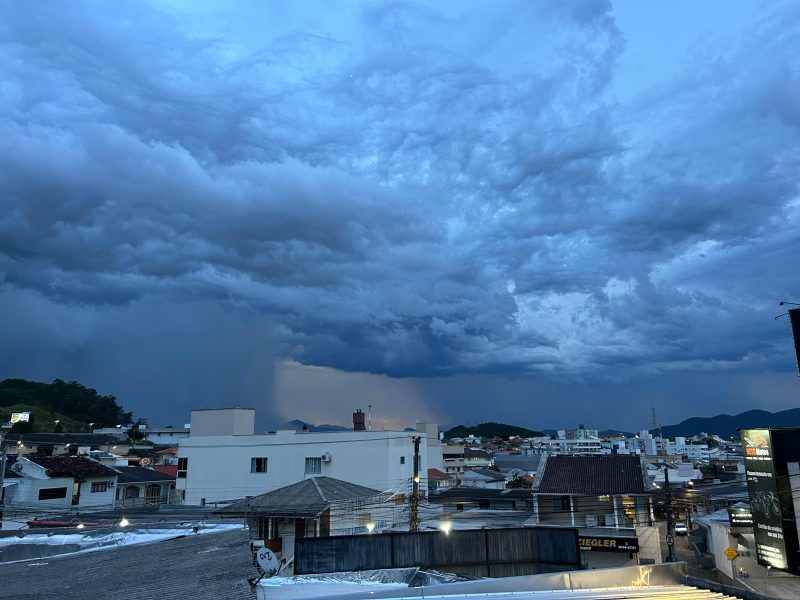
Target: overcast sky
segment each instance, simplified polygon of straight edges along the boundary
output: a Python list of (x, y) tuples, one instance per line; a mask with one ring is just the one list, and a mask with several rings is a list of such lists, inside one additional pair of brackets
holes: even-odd
[(381, 426), (405, 426), (420, 418), (451, 424), (496, 420), (537, 427), (589, 426), (637, 429), (649, 426), (652, 405), (665, 425), (690, 416), (799, 406), (800, 389), (787, 321), (774, 321), (778, 300), (800, 300), (800, 194), (800, 2), (573, 2), (237, 2), (182, 0), (139, 2), (0, 2), (0, 377), (73, 379), (119, 398), (126, 408), (158, 425), (184, 423), (192, 407), (255, 405), (264, 425), (291, 418), (347, 424), (353, 409), (371, 404)]

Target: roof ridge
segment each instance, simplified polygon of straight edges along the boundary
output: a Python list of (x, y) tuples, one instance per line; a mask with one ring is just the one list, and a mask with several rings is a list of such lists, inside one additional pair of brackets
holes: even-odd
[(324, 502), (328, 502), (328, 500), (321, 487), (317, 481), (317, 477), (312, 477), (311, 480), (318, 493), (320, 497)]

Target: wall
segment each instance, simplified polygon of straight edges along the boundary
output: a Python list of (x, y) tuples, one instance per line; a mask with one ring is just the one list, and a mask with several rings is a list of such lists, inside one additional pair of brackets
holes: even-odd
[(424, 569), (439, 569), (449, 572), (495, 577), (537, 572), (545, 569), (550, 571), (576, 569), (580, 564), (576, 529), (542, 528), (514, 528), (506, 529), (457, 530), (452, 532), (386, 533), (379, 535), (348, 536), (298, 540), (295, 547), (295, 574), (316, 573), (410, 567), (420, 566)]
[[(114, 502), (116, 486), (116, 476), (112, 477), (107, 477), (89, 478), (80, 484), (81, 486), (79, 503), (76, 507), (81, 508), (86, 507), (113, 506)], [(91, 492), (92, 483), (97, 482), (105, 482), (114, 482), (113, 486), (107, 488), (105, 492)]]
[(253, 434), (254, 428), (255, 410), (242, 408), (228, 408), (224, 409), (196, 409), (191, 412), (191, 435), (202, 436), (247, 435)]
[[(71, 508), (73, 481), (71, 477), (43, 479), (35, 479), (25, 477), (16, 479), (18, 483), (13, 497), (10, 502), (17, 505), (31, 505), (38, 508), (63, 508), (67, 509)], [(66, 487), (67, 491), (66, 497), (57, 499), (38, 501), (39, 490), (49, 488), (59, 488)]]
[[(383, 491), (409, 487), (413, 471), (413, 432), (392, 432), (378, 431), (310, 432), (280, 431), (270, 434), (223, 436), (196, 436), (194, 426), (192, 435), (181, 443), (178, 456), (188, 458), (187, 478), (177, 480), (177, 489), (185, 489), (185, 504), (199, 505), (204, 498), (207, 503), (237, 499), (274, 490), (299, 481), (310, 475), (305, 475), (305, 457), (321, 457), (330, 452), (331, 462), (322, 462), (322, 475), (331, 477)], [(420, 447), (420, 490), (427, 490), (427, 445), (423, 443)], [(250, 473), (252, 457), (268, 457), (267, 473)]]

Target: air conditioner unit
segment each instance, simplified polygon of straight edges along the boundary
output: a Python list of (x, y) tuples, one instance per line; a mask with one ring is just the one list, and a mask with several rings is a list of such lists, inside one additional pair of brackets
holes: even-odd
[(332, 456), (328, 451), (321, 456), (321, 461), (326, 463), (331, 462), (332, 458)]

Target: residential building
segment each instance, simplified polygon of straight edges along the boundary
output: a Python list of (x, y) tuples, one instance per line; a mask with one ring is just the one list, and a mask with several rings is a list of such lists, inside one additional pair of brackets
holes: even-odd
[(640, 525), (652, 525), (653, 520), (650, 482), (639, 457), (626, 455), (582, 456), (545, 455), (540, 463), (533, 489), (534, 501), (533, 505), (534, 523), (595, 527), (628, 527)]
[(501, 473), (505, 474), (507, 479), (511, 476), (531, 476), (536, 474), (540, 460), (540, 455), (531, 456), (519, 454), (505, 454), (495, 453), (492, 458), (494, 465)]
[(472, 487), (494, 489), (505, 489), (506, 479), (505, 475), (501, 472), (485, 468), (476, 468), (465, 471), (462, 478), (461, 485), (465, 487)]
[(597, 455), (605, 453), (603, 447), (602, 439), (596, 438), (578, 438), (570, 439), (559, 437), (557, 438), (533, 438), (527, 451), (528, 454), (535, 455), (549, 454), (580, 455), (592, 454)]
[(8, 470), (15, 475), (11, 480), (12, 485), (5, 490), (6, 502), (13, 506), (21, 506), (32, 510), (112, 507), (114, 502), (114, 492), (118, 476), (118, 471), (90, 458), (79, 456), (60, 456), (56, 457), (32, 456), (17, 458)]
[(458, 482), (454, 477), (436, 468), (428, 468), (428, 488), (430, 492), (433, 492), (454, 487)]
[(460, 481), (465, 469), (465, 461), (464, 457), (465, 447), (460, 444), (449, 444), (443, 447), (443, 468), (445, 472)]
[(126, 508), (132, 507), (151, 506), (170, 503), (175, 501), (173, 491), (176, 477), (152, 469), (136, 466), (117, 467), (119, 472), (116, 495), (116, 506)]
[(458, 487), (449, 489), (441, 490), (430, 496), (430, 503), (442, 505), (445, 513), (466, 511), (474, 509), (510, 511), (525, 511), (529, 514), (532, 510), (532, 495), (530, 489), (501, 489), (466, 487)]
[(92, 450), (98, 450), (121, 455), (127, 454), (129, 449), (128, 443), (112, 435), (105, 434), (73, 433), (9, 433), (4, 436), (5, 453), (9, 456), (26, 456), (31, 455), (50, 456), (87, 454)]
[(493, 466), (492, 456), (491, 453), (479, 448), (472, 448), (468, 447), (464, 449), (464, 469), (466, 470), (478, 468), (487, 468)]
[(146, 440), (157, 446), (162, 446), (166, 445), (173, 446), (178, 444), (190, 435), (190, 427), (186, 426), (181, 428), (177, 428), (168, 426), (163, 428), (151, 428), (149, 427), (140, 429)]
[(228, 517), (243, 517), (249, 527), (252, 539), (259, 540), (275, 553), (292, 556), (295, 540), (310, 537), (324, 537), (374, 532), (390, 528), (401, 520), (407, 520), (404, 502), (397, 503), (396, 495), (325, 476), (319, 476), (297, 482), (287, 486), (234, 503), (218, 511), (218, 515)]
[[(420, 435), (414, 431), (349, 431), (315, 432), (292, 430), (258, 433), (254, 431), (255, 409), (232, 408), (228, 409), (202, 409), (192, 411), (190, 436), (181, 441), (178, 452), (178, 472), (177, 489), (182, 492), (186, 504), (220, 503), (265, 493), (311, 477), (326, 476), (379, 490), (409, 491), (413, 474), (414, 438)], [(423, 442), (420, 446), (420, 468), (421, 490), (427, 490), (428, 444)]]

